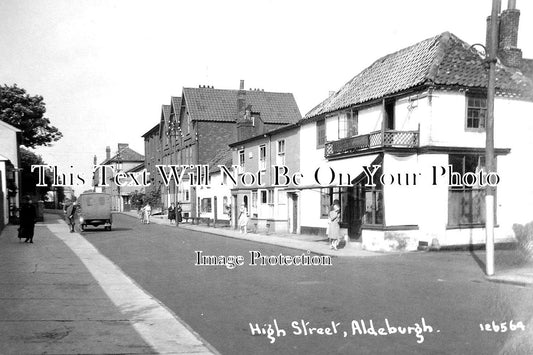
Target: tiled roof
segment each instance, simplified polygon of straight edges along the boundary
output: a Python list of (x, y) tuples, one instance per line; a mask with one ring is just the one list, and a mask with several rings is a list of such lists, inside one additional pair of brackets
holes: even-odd
[[(191, 118), (194, 120), (209, 121), (236, 121), (238, 115), (237, 104), (237, 96), (238, 90), (226, 90), (204, 87), (200, 88), (184, 88), (183, 92)], [(246, 105), (252, 105), (252, 111), (260, 113), (262, 120), (266, 123), (287, 124), (296, 122), (301, 119), (301, 114), (292, 93), (279, 93), (254, 90), (245, 90), (246, 96)]]
[(162, 105), (162, 118), (166, 121), (164, 122), (168, 122), (170, 116), (171, 106), (169, 105)]
[(231, 148), (227, 147), (218, 151), (216, 155), (210, 160), (209, 160), (207, 164), (210, 168), (210, 172), (216, 172), (220, 170), (218, 166), (219, 165), (223, 165), (227, 167), (230, 167), (232, 163), (232, 153)]
[(159, 131), (160, 125), (160, 123), (157, 124), (141, 136), (141, 137), (146, 138), (154, 133)]
[[(315, 107), (305, 115), (305, 119), (311, 118), (315, 116), (398, 93), (425, 84), (477, 88), (486, 87), (488, 80), (488, 69), (481, 56), (465, 42), (449, 32), (445, 32), (439, 35), (420, 42), (379, 59), (352, 79), (339, 90)], [(530, 98), (533, 93), (533, 82), (517, 69), (506, 67), (498, 62), (496, 70), (496, 88), (497, 92)]]
[(144, 162), (144, 157), (143, 155), (136, 152), (130, 148), (126, 147), (122, 149), (119, 152), (103, 162), (102, 165), (104, 165), (115, 162), (136, 162), (134, 161), (140, 162), (138, 163)]
[[(181, 97), (176, 97), (172, 96), (171, 99), (171, 104), (174, 112), (178, 112), (180, 111)], [(170, 114), (170, 107), (169, 105), (169, 116)]]

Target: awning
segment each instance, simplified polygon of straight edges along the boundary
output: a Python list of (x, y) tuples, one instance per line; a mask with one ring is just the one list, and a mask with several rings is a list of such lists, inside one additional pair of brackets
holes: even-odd
[[(299, 187), (300, 189), (321, 188), (343, 186), (351, 186), (364, 175), (363, 166), (381, 165), (382, 159), (381, 153), (368, 155), (353, 157), (325, 162), (315, 167), (308, 167), (304, 173), (304, 177), (302, 183)], [(318, 169), (318, 177), (315, 176)]]

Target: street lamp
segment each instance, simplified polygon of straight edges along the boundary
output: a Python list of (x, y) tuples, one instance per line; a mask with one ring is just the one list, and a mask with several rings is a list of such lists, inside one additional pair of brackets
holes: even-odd
[[(495, 91), (495, 78), (496, 74), (495, 67), (497, 60), (498, 34), (498, 21), (501, 5), (501, 0), (493, 0), (489, 29), (489, 38), (486, 49), (482, 44), (475, 44), (471, 46), (481, 46), (485, 51), (485, 60), (489, 65), (489, 69), (487, 91), (487, 114), (485, 127), (486, 135), (485, 162), (487, 174), (493, 173), (494, 169), (494, 113)], [(485, 206), (486, 254), (486, 275), (490, 276), (494, 275), (494, 223), (495, 207), (494, 202), (495, 188), (487, 184), (485, 198)]]
[[(174, 119), (170, 119), (168, 124), (168, 128), (166, 132), (165, 132), (168, 137), (174, 137), (174, 146), (171, 140), (171, 164), (173, 163), (172, 160), (173, 155), (176, 154), (176, 164), (178, 163), (176, 147), (177, 145), (177, 137), (183, 137), (181, 129), (178, 123)], [(178, 193), (178, 187), (175, 181), (174, 188), (174, 196), (175, 208), (176, 226), (178, 226), (177, 215)], [(170, 186), (169, 188), (169, 194), (170, 192)]]
[[(116, 173), (119, 173), (122, 168), (122, 161), (121, 154), (120, 150), (119, 150), (116, 156), (115, 166), (116, 168)], [(120, 186), (121, 185), (117, 184), (118, 204), (118, 212), (122, 212), (122, 200)]]

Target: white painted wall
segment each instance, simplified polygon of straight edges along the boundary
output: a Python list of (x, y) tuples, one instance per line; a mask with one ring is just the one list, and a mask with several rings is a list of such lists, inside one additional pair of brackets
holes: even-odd
[[(226, 197), (229, 204), (231, 204), (231, 188), (233, 188), (233, 184), (231, 183), (231, 179), (227, 179), (226, 184), (222, 184), (222, 177), (220, 172), (214, 172), (210, 174), (210, 182), (209, 187), (203, 186), (196, 188), (197, 198), (200, 198), (200, 203), (203, 198), (211, 198), (211, 204), (212, 208), (210, 212), (200, 212), (200, 217), (214, 219), (215, 203), (215, 195), (217, 198), (217, 220), (230, 220), (229, 214), (224, 213), (226, 210), (223, 205), (224, 197)], [(201, 211), (201, 204), (199, 207)]]

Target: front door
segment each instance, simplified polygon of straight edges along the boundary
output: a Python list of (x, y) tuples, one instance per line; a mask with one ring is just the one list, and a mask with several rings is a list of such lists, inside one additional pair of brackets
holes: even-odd
[(297, 233), (298, 221), (298, 196), (295, 192), (293, 195), (292, 193), (292, 228), (291, 232), (295, 234)]

